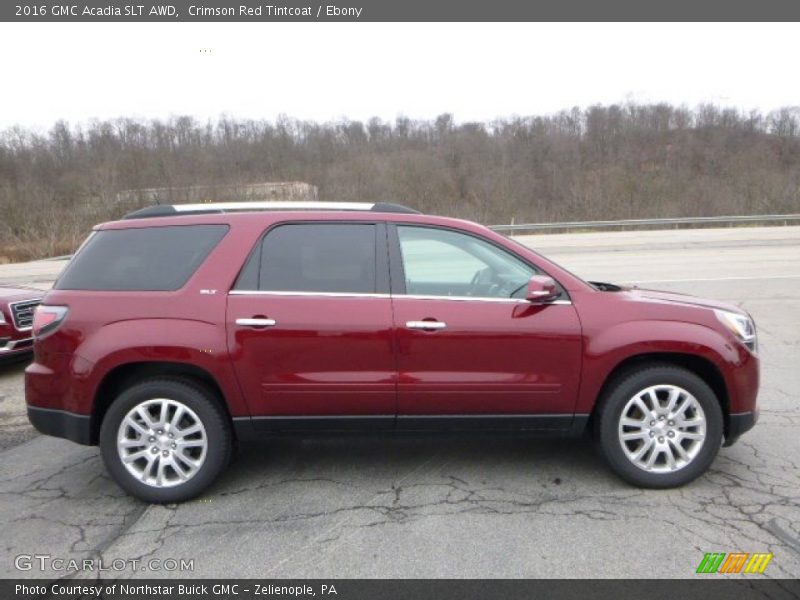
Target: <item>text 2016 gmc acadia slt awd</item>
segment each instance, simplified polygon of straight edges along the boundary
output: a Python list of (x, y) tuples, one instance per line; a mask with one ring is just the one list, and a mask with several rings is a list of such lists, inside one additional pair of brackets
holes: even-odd
[(685, 484), (706, 471), (723, 443), (730, 444), (756, 423), (759, 374), (755, 328), (750, 316), (735, 306), (689, 296), (585, 282), (533, 251), (480, 225), (453, 219), (427, 216), (394, 204), (326, 203), (156, 206), (96, 227), (34, 313), (35, 360), (25, 371), (29, 419), (41, 432), (86, 444), (99, 444), (108, 471), (128, 493), (150, 502), (176, 502), (196, 496), (214, 481), (228, 462), (235, 440), (358, 430), (397, 432), (506, 432), (578, 436), (590, 429), (612, 470), (634, 485), (663, 488)]

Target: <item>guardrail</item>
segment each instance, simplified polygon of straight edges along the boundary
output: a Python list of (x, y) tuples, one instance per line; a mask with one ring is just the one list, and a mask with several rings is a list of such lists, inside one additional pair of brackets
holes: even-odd
[(785, 214), (782, 215), (726, 216), (647, 219), (633, 219), (610, 221), (559, 222), (543, 223), (533, 223), (502, 225), (494, 225), (489, 228), (498, 232), (599, 229), (651, 228), (686, 227), (701, 225), (732, 226), (739, 224), (781, 224), (800, 223), (800, 214)]

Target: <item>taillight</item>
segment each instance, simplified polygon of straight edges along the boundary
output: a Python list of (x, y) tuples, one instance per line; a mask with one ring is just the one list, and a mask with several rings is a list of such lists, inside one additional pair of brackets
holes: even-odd
[(34, 337), (40, 338), (56, 330), (65, 318), (68, 312), (68, 308), (64, 306), (39, 305), (34, 312), (32, 331)]

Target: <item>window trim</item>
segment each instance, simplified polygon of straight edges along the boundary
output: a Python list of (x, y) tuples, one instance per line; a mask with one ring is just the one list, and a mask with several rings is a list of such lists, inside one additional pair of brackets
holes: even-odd
[[(349, 293), (290, 291), (264, 291), (230, 290), (227, 295), (248, 296), (253, 295), (307, 297), (329, 297), (368, 298), (393, 299), (430, 300), (440, 300), (486, 302), (514, 304), (530, 304), (529, 300), (518, 298), (494, 298), (488, 297), (454, 296), (418, 295), (378, 293), (373, 294), (367, 293)], [(541, 304), (545, 305), (572, 305), (571, 299), (559, 299)]]
[(552, 301), (541, 304), (544, 305), (561, 305), (572, 304), (571, 297), (562, 284), (538, 265), (492, 240), (472, 232), (442, 225), (396, 221), (387, 222), (387, 230), (390, 260), (389, 262), (391, 289), (392, 296), (416, 299), (427, 299), (516, 303), (531, 303), (524, 298), (502, 298), (463, 296), (453, 296), (410, 294), (406, 293), (405, 273), (399, 236), (397, 230), (398, 226), (416, 227), (440, 230), (470, 236), (493, 246), (499, 250), (509, 254), (531, 268), (536, 272), (552, 278), (556, 283), (560, 292), (558, 297)]
[[(351, 219), (333, 220), (312, 220), (294, 219), (271, 223), (259, 236), (250, 250), (234, 278), (228, 291), (228, 295), (259, 295), (292, 296), (347, 297), (389, 297), (390, 287), (386, 227), (386, 222), (379, 220), (355, 220)], [(280, 291), (255, 290), (235, 289), (239, 279), (255, 253), (261, 253), (263, 241), (269, 233), (279, 227), (287, 225), (373, 225), (375, 233), (375, 285), (376, 289), (375, 293), (352, 292)]]
[(279, 296), (302, 296), (325, 297), (354, 297), (377, 298), (390, 298), (391, 295), (387, 293), (372, 293), (350, 292), (324, 292), (302, 291), (279, 291), (245, 290), (229, 290), (228, 295), (256, 295)]

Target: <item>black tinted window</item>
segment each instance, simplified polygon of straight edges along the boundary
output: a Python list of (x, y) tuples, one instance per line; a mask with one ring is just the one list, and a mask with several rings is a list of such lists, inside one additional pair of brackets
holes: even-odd
[(79, 290), (172, 291), (182, 287), (226, 233), (229, 228), (225, 225), (194, 225), (115, 230), (103, 230), (94, 234), (70, 263), (56, 284), (55, 289)]
[(266, 235), (259, 250), (253, 254), (241, 274), (236, 286), (240, 290), (358, 293), (375, 293), (376, 286), (375, 226), (370, 224), (293, 224), (279, 226)]

